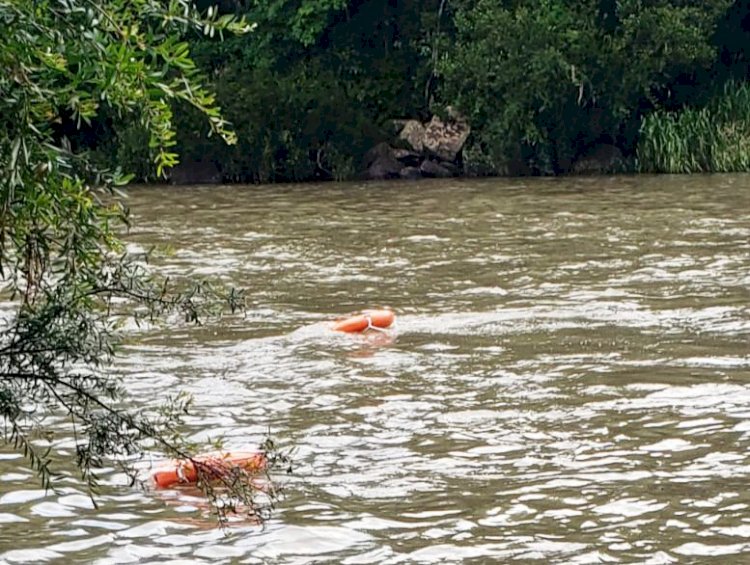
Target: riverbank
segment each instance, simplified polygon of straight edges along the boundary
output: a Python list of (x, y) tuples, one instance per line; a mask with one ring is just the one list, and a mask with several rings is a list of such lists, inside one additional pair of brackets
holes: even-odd
[[(316, 167), (305, 181), (362, 179), (371, 180), (472, 177), (591, 175), (621, 173), (725, 173), (750, 171), (750, 86), (744, 82), (730, 81), (701, 108), (685, 108), (676, 112), (654, 112), (643, 117), (637, 139), (632, 145), (616, 145), (610, 137), (582, 146), (566, 163), (556, 162), (543, 168), (535, 163), (532, 155), (519, 143), (514, 158), (494, 163), (478, 148), (476, 139), (482, 139), (482, 132), (475, 132), (466, 116), (450, 107), (426, 120), (410, 119), (388, 119), (383, 127), (390, 135), (384, 136), (361, 156), (350, 155), (349, 160), (360, 164), (348, 167), (346, 174), (338, 177), (324, 167), (321, 154), (316, 157)], [(245, 177), (226, 174), (224, 162), (213, 160), (192, 160), (188, 158), (169, 173), (172, 184), (218, 184), (224, 182), (248, 182)]]
[[(749, 76), (747, 21), (750, 3), (731, 0), (704, 2), (668, 0), (658, 3), (600, 1), (585, 3), (521, 1), (508, 4), (482, 0), (382, 3), (374, 0), (314, 3), (301, 0), (273, 4), (221, 2), (220, 13), (241, 15), (257, 25), (251, 33), (219, 41), (187, 33), (185, 43), (237, 138), (232, 146), (217, 141), (206, 121), (188, 104), (174, 103), (170, 108), (176, 132), (174, 149), (185, 163), (173, 175), (179, 182), (226, 182), (269, 183), (370, 178), (412, 178), (440, 176), (548, 176), (616, 171), (673, 172), (747, 170), (748, 151), (735, 133), (748, 131), (747, 121), (710, 126), (718, 105), (711, 101)], [(126, 121), (103, 108), (89, 123), (61, 127), (75, 147), (98, 151), (107, 166), (133, 172), (140, 178), (154, 180), (152, 149), (141, 120)], [(444, 159), (439, 153), (394, 144), (393, 118), (416, 121), (426, 130), (435, 116), (446, 121), (450, 106), (461, 112), (472, 129), (459, 158)], [(739, 96), (736, 115), (746, 115), (750, 102)], [(668, 117), (701, 113), (707, 107), (707, 120)], [(390, 148), (370, 153), (383, 142)], [(655, 134), (643, 144), (644, 131)]]

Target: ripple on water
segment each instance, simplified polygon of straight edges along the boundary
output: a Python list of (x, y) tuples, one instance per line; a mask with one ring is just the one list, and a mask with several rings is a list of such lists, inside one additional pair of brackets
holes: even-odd
[[(0, 454), (0, 559), (7, 562), (176, 563), (435, 563), (468, 562), (621, 563), (738, 562), (750, 551), (750, 498), (745, 487), (750, 469), (750, 358), (747, 352), (750, 215), (745, 177), (524, 181), (493, 180), (442, 184), (335, 187), (133, 191), (130, 204), (142, 228), (130, 235), (129, 249), (169, 248), (156, 265), (166, 275), (203, 274), (251, 289), (249, 314), (200, 327), (125, 326), (131, 337), (115, 369), (140, 406), (154, 406), (177, 389), (194, 396), (195, 411), (185, 422), (188, 437), (199, 442), (223, 436), (230, 448), (257, 445), (269, 429), (283, 446), (296, 446), (297, 474), (287, 481), (287, 499), (265, 530), (239, 523), (225, 536), (216, 529), (197, 498), (181, 492), (141, 492), (130, 488), (114, 468), (102, 470), (101, 510), (95, 511), (72, 473), (60, 493), (41, 491), (16, 455)], [(349, 311), (385, 303), (400, 312), (395, 330), (375, 339), (330, 334), (325, 322)], [(69, 425), (61, 421), (54, 448), (69, 462), (75, 445)]]

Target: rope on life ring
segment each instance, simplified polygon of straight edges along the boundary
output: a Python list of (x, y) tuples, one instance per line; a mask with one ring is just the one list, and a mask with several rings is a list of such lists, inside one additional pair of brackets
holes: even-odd
[(163, 464), (152, 472), (152, 479), (158, 488), (168, 488), (180, 485), (197, 483), (200, 474), (193, 461), (198, 464), (206, 466), (207, 470), (219, 476), (230, 473), (237, 468), (251, 474), (259, 473), (265, 470), (268, 462), (266, 456), (263, 452), (249, 452), (240, 451), (236, 452), (218, 452), (205, 454), (197, 457), (193, 460), (187, 459), (176, 460)]

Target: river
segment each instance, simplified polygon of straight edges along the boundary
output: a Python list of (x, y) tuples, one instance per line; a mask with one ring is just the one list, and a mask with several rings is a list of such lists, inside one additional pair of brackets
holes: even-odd
[[(135, 226), (126, 238), (132, 250), (155, 248), (156, 268), (169, 275), (205, 277), (248, 289), (248, 311), (198, 328), (177, 324), (132, 331), (113, 370), (121, 375), (134, 403), (146, 405), (182, 389), (196, 398), (186, 431), (196, 441), (223, 436), (228, 447), (256, 445), (268, 431), (285, 447), (295, 446), (295, 472), (285, 479), (286, 497), (265, 528), (240, 523), (224, 533), (204, 518), (193, 499), (127, 487), (114, 471), (103, 470), (99, 510), (94, 509), (75, 477), (64, 478), (57, 493), (45, 493), (20, 459), (6, 450), (0, 456), (0, 561), (8, 563), (343, 563), (747, 563), (750, 556), (750, 176), (634, 177), (481, 180), (257, 187), (137, 187), (128, 193)], [(323, 323), (353, 310), (382, 305), (393, 307), (399, 316), (391, 335), (366, 338), (331, 333)], [(60, 438), (56, 449), (69, 449), (71, 438)]]

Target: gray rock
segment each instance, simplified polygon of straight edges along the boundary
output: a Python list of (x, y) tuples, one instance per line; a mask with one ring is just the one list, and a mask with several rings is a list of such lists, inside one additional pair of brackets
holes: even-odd
[(444, 121), (437, 116), (433, 117), (426, 127), (423, 140), (424, 149), (427, 153), (437, 157), (442, 160), (451, 162), (456, 160), (471, 132), (471, 129), (467, 121), (462, 117), (454, 112), (452, 112), (452, 116), (448, 121)]
[(452, 176), (457, 176), (459, 172), (460, 167), (454, 163), (445, 161), (441, 161), (437, 164), (449, 171)]
[(400, 172), (400, 177), (403, 179), (412, 180), (416, 180), (422, 178), (422, 174), (419, 168), (411, 166), (403, 168)]
[(222, 181), (222, 175), (221, 171), (215, 162), (211, 161), (188, 160), (184, 160), (174, 167), (170, 173), (170, 183), (176, 185), (199, 184), (220, 184)]
[(610, 144), (601, 144), (594, 146), (585, 152), (577, 159), (572, 168), (572, 172), (576, 174), (601, 174), (615, 172), (623, 167), (623, 155), (619, 148)]
[(399, 178), (404, 165), (399, 161), (395, 159), (392, 155), (383, 155), (385, 156), (378, 157), (367, 169), (366, 177), (370, 179), (379, 180), (395, 178)]
[(453, 176), (450, 170), (438, 163), (428, 159), (423, 161), (420, 167), (420, 170), (423, 175), (427, 177), (443, 178), (447, 178)]
[(420, 154), (410, 150), (406, 149), (393, 149), (392, 153), (393, 157), (402, 162), (406, 165), (411, 166), (418, 166), (422, 158)]
[(393, 150), (387, 142), (380, 142), (364, 154), (362, 166), (366, 171), (374, 162), (381, 158), (393, 157)]
[(408, 120), (399, 134), (399, 139), (404, 140), (410, 149), (418, 153), (422, 152), (424, 146), (425, 128), (418, 120)]

